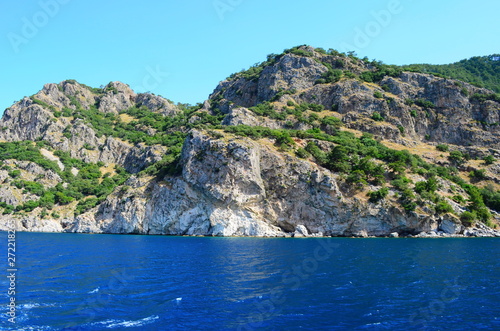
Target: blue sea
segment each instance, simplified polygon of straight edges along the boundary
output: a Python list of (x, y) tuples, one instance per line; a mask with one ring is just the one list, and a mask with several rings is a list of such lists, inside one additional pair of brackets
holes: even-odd
[(492, 238), (406, 239), (379, 238), (373, 239), (326, 238), (286, 239), (142, 236), (18, 233), (16, 239), (15, 324), (8, 320), (9, 286), (7, 259), (7, 233), (1, 233), (0, 238), (5, 252), (1, 267), (5, 275), (0, 282), (1, 330), (500, 330), (500, 240)]

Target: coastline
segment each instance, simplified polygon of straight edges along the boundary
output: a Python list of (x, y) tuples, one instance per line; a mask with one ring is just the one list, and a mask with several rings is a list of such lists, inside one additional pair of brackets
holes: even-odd
[[(58, 231), (30, 231), (25, 229), (14, 231), (17, 233), (30, 233), (53, 234), (71, 234), (94, 235), (109, 235), (132, 236), (148, 236), (169, 237), (212, 238), (260, 238), (265, 239), (269, 238), (296, 239), (321, 239), (334, 238), (357, 239), (381, 239), (385, 238), (390, 239), (430, 239), (453, 238), (500, 238), (500, 231), (486, 227), (482, 223), (480, 227), (465, 228), (464, 233), (454, 234), (449, 234), (442, 231), (435, 231), (421, 232), (417, 234), (401, 234), (394, 232), (388, 235), (356, 235), (326, 235), (320, 234), (286, 233), (281, 234), (283, 235), (267, 236), (235, 235), (229, 236), (214, 235), (210, 234), (200, 235), (159, 234), (131, 233), (86, 232)], [(10, 230), (0, 226), (0, 233), (6, 233)]]

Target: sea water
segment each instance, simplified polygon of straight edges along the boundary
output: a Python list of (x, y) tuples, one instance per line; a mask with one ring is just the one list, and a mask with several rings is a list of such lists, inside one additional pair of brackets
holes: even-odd
[(0, 240), (5, 252), (0, 268), (6, 276), (0, 278), (1, 330), (500, 330), (500, 240), (495, 238), (397, 239), (364, 239), (330, 238), (319, 239), (217, 238), (151, 236), (18, 233), (16, 237), (15, 320), (9, 316), (10, 283), (7, 261), (7, 233), (1, 233)]

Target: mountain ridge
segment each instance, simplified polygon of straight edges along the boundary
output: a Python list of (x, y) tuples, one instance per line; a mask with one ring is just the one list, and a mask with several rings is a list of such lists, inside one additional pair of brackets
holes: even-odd
[(3, 163), (0, 173), (0, 192), (1, 224), (11, 217), (18, 220), (19, 228), (30, 231), (246, 236), (332, 235), (337, 236), (439, 235), (499, 235), (482, 224), (498, 227), (500, 205), (499, 130), (500, 105), (495, 92), (466, 83), (427, 74), (411, 72), (332, 51), (300, 45), (220, 82), (207, 101), (194, 106), (182, 105), (148, 93), (136, 93), (123, 83), (113, 82), (100, 89), (91, 88), (71, 80), (56, 84), (46, 84), (40, 92), (9, 107), (0, 121), (0, 157)]

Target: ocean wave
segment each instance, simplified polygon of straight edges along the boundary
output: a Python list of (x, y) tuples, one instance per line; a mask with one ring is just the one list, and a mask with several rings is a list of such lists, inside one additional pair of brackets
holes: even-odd
[(118, 321), (120, 320), (110, 320), (93, 323), (94, 326), (98, 325), (102, 325), (110, 329), (122, 327), (138, 327), (153, 323), (156, 320), (160, 318), (156, 315), (152, 315), (143, 319), (133, 321), (131, 320), (127, 321), (127, 320)]
[(25, 309), (29, 310), (30, 309), (41, 307), (41, 304), (37, 303), (28, 303), (24, 304), (21, 304), (17, 306), (20, 309)]
[[(28, 310), (36, 308), (57, 307), (55, 306), (58, 306), (54, 303), (26, 303), (22, 304), (18, 304), (16, 307), (21, 310)], [(3, 306), (2, 308), (4, 308)]]
[(98, 287), (93, 290), (88, 292), (88, 294), (91, 294), (99, 292), (100, 288)]

